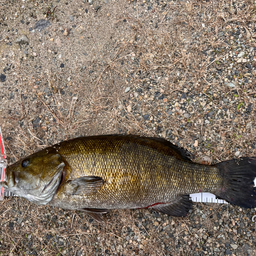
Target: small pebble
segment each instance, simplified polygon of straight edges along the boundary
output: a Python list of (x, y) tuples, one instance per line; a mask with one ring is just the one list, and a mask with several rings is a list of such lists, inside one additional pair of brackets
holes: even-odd
[(149, 120), (150, 116), (149, 114), (144, 114), (146, 115), (142, 115), (143, 119), (145, 120)]
[(63, 35), (68, 36), (69, 34), (69, 29), (66, 28), (63, 33)]
[(129, 92), (130, 91), (130, 87), (128, 87), (125, 89), (125, 93)]
[(34, 27), (34, 29), (39, 31), (40, 32), (46, 28), (47, 27), (51, 25), (50, 21), (48, 20), (40, 19), (42, 20), (37, 21)]
[(230, 245), (235, 251), (238, 247), (238, 245), (236, 244), (230, 244)]
[(0, 80), (1, 82), (5, 82), (6, 78), (6, 75), (2, 74), (0, 76)]
[(245, 53), (244, 52), (240, 52), (237, 56), (239, 58), (243, 57)]
[(29, 44), (29, 40), (26, 35), (23, 35), (15, 41), (16, 43), (21, 44)]
[(226, 255), (231, 255), (232, 253), (228, 248), (226, 251)]
[(101, 9), (101, 6), (96, 6), (95, 9), (96, 12), (100, 10), (98, 9)]
[(212, 159), (208, 156), (203, 156), (199, 158), (199, 162), (202, 164), (209, 165), (212, 163)]
[(228, 82), (225, 82), (225, 85), (231, 88), (235, 88), (236, 86), (234, 83), (230, 82), (226, 83)]
[(36, 117), (32, 122), (32, 124), (34, 129), (38, 128), (41, 122), (41, 121), (40, 117)]

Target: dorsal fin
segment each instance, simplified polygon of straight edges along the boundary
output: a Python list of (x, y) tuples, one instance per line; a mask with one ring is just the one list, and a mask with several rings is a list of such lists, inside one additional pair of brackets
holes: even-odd
[(181, 158), (182, 159), (186, 161), (192, 162), (190, 158), (190, 157), (193, 158), (193, 155), (187, 150), (181, 147), (179, 147), (176, 145), (175, 145), (163, 138), (147, 137), (150, 139), (154, 140), (163, 144), (167, 146), (173, 150), (176, 151), (176, 152)]

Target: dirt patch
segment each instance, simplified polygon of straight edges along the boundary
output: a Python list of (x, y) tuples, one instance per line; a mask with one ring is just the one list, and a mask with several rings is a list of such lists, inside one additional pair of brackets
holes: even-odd
[[(6, 1), (0, 2), (0, 87), (1, 91), (0, 122), (10, 163), (37, 150), (66, 139), (86, 135), (124, 133), (163, 137), (191, 151), (197, 159), (204, 156), (211, 157), (214, 162), (241, 156), (255, 155), (255, 65), (255, 4), (251, 1), (113, 1), (84, 1), (80, 0), (62, 1), (40, 1), (34, 0)], [(194, 211), (186, 218), (174, 218), (146, 210), (128, 211), (115, 211), (108, 215), (105, 224), (99, 224), (82, 212), (74, 212), (48, 207), (39, 207), (19, 198), (8, 198), (1, 203), (0, 240), (0, 255), (185, 255), (192, 252), (196, 255), (255, 255), (255, 225), (251, 220), (255, 210), (244, 210), (232, 206), (197, 204)]]

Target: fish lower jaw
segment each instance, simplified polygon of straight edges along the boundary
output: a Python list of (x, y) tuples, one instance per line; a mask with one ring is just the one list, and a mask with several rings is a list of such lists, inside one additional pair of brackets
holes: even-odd
[(62, 176), (62, 172), (60, 172), (52, 178), (47, 185), (45, 185), (43, 189), (40, 189), (40, 185), (38, 188), (34, 189), (25, 189), (17, 187), (14, 187), (8, 190), (16, 195), (24, 198), (31, 202), (36, 204), (39, 205), (45, 205), (49, 204), (52, 200), (60, 184)]
[(27, 195), (22, 197), (38, 205), (46, 205), (51, 201), (53, 196), (42, 198), (41, 196), (37, 197), (33, 195)]

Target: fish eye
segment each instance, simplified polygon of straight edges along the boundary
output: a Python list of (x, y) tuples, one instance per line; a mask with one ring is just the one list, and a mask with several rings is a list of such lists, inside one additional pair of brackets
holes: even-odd
[(30, 163), (30, 160), (28, 159), (24, 159), (26, 160), (23, 160), (21, 164), (23, 168), (27, 167)]

